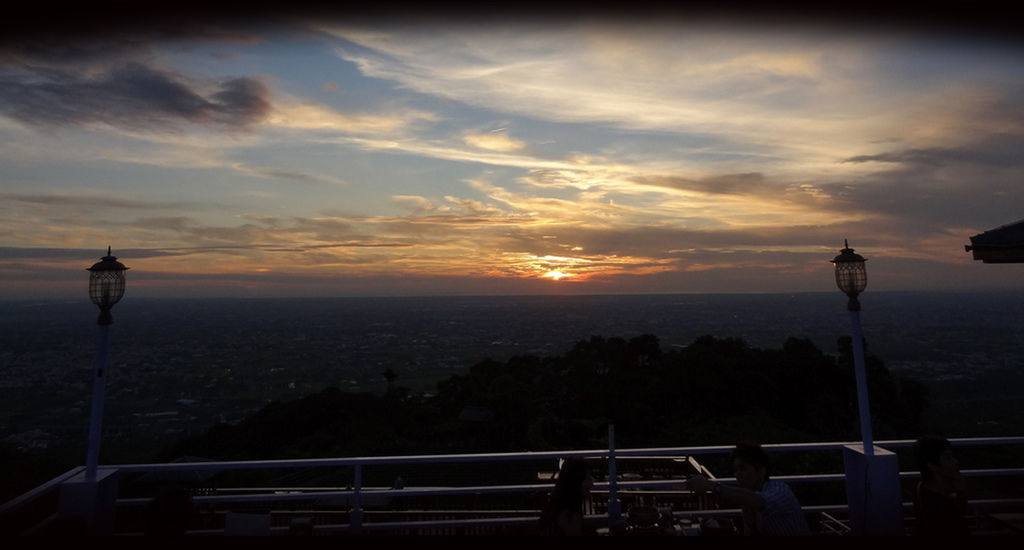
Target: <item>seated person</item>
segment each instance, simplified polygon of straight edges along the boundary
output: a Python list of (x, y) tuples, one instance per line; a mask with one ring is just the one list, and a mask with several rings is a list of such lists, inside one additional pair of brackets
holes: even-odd
[(969, 535), (969, 530), (966, 518), (967, 510), (967, 500), (964, 482), (960, 472), (958, 463), (952, 452), (952, 445), (947, 439), (935, 436), (924, 436), (915, 441), (914, 452), (921, 478), (916, 487), (914, 502), (915, 508), (915, 535), (930, 536)]
[(810, 530), (800, 504), (786, 483), (769, 478), (769, 458), (759, 444), (752, 442), (742, 442), (737, 445), (732, 454), (737, 486), (725, 485), (711, 481), (702, 475), (691, 476), (686, 483), (694, 491), (711, 491), (724, 501), (742, 507), (746, 534), (768, 536), (810, 536)]
[(584, 502), (590, 495), (590, 491), (593, 485), (593, 479), (582, 458), (572, 457), (562, 461), (554, 490), (549, 497), (549, 501), (542, 511), (539, 521), (540, 534), (550, 536), (575, 536), (590, 534), (584, 523)]

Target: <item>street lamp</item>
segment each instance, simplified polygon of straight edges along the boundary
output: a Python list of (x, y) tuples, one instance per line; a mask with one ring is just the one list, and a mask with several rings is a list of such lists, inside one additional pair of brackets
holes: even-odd
[(848, 246), (848, 242), (844, 238), (844, 247), (832, 261), (835, 267), (835, 277), (838, 288), (849, 297), (848, 306), (851, 322), (851, 343), (854, 357), (860, 424), (865, 455), (873, 456), (873, 441), (864, 360), (864, 354), (859, 314), (860, 306), (858, 295), (866, 288), (867, 280), (865, 265), (866, 259), (856, 253)]
[(109, 326), (112, 322), (111, 309), (123, 296), (125, 289), (125, 273), (128, 268), (111, 255), (111, 250), (108, 245), (108, 254), (90, 268), (89, 287), (90, 300), (99, 307), (100, 311), (97, 321), (98, 328), (97, 337), (97, 352), (94, 364), (94, 380), (86, 464), (86, 479), (93, 482), (96, 476), (103, 409), (104, 389), (105, 385), (104, 370), (106, 359)]

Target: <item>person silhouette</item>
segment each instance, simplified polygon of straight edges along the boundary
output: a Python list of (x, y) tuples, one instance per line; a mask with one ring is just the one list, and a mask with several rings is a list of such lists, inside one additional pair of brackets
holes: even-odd
[(593, 479), (582, 458), (572, 457), (563, 460), (557, 475), (555, 486), (539, 519), (540, 534), (548, 536), (577, 536), (586, 534), (587, 530), (584, 524), (584, 501), (588, 497), (593, 484)]
[(914, 498), (915, 520), (913, 534), (920, 536), (952, 536), (969, 534), (969, 526), (966, 518), (968, 509), (966, 487), (950, 442), (943, 437), (932, 435), (925, 435), (916, 440), (913, 448), (921, 479), (916, 485)]
[(686, 483), (693, 490), (700, 492), (709, 491), (724, 501), (740, 506), (743, 510), (745, 533), (749, 535), (776, 536), (810, 536), (810, 530), (800, 503), (787, 484), (770, 478), (769, 470), (770, 460), (760, 444), (750, 441), (744, 441), (737, 444), (732, 453), (733, 463), (737, 485), (727, 485), (712, 481), (700, 474), (689, 477)]

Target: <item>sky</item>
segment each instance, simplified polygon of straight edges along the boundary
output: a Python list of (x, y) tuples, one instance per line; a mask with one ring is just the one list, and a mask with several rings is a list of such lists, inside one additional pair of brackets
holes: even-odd
[(1019, 290), (1024, 266), (975, 262), (964, 248), (972, 235), (1024, 219), (1024, 42), (960, 29), (800, 20), (688, 16), (632, 17), (570, 15), (503, 17), (391, 17), (295, 12), (266, 17), (171, 20), (69, 29), (42, 25), (6, 38), (0, 46), (0, 298), (87, 297), (87, 268), (111, 250), (129, 269), (126, 297), (258, 297), (509, 294), (703, 293), (837, 291), (831, 262), (846, 242), (867, 260), (868, 290)]

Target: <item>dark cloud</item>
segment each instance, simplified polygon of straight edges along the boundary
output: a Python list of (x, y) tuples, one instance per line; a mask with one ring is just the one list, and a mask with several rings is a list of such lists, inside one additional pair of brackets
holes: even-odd
[(172, 216), (168, 217), (159, 217), (141, 218), (134, 221), (131, 225), (150, 229), (166, 229), (176, 231), (185, 231), (193, 224), (193, 220), (185, 216)]
[(1022, 162), (1020, 153), (1022, 142), (1021, 136), (994, 136), (978, 147), (909, 149), (870, 155), (860, 155), (843, 159), (841, 163), (858, 163), (873, 162), (907, 164), (930, 166), (943, 166), (960, 163), (968, 163), (995, 166), (1019, 166)]
[(227, 126), (246, 126), (263, 120), (270, 111), (269, 91), (263, 83), (253, 78), (237, 78), (221, 83), (221, 89), (212, 96), (214, 101), (200, 109), (196, 114), (203, 118), (207, 116), (215, 122)]
[[(869, 212), (873, 214), (872, 229), (901, 235), (905, 238), (927, 235), (942, 236), (951, 228), (989, 228), (1021, 218), (1020, 187), (1024, 174), (1024, 133), (994, 132), (975, 136), (968, 134), (960, 136), (964, 142), (956, 147), (896, 149), (874, 154), (848, 157), (840, 162), (860, 163), (877, 162), (879, 170), (852, 181), (823, 183), (818, 186), (830, 196), (835, 209), (853, 212)], [(1009, 108), (1005, 98), (995, 101), (979, 115), (985, 121), (1001, 121), (1003, 125), (1024, 121), (1020, 107)], [(997, 114), (996, 107), (1008, 107)]]
[(294, 172), (277, 169), (268, 169), (258, 168), (253, 170), (253, 172), (270, 177), (284, 179), (289, 179), (304, 182), (317, 182), (322, 181), (321, 179), (306, 173)]
[(6, 260), (17, 259), (58, 259), (81, 258), (88, 258), (92, 257), (80, 249), (44, 248), (0, 247), (0, 259)]
[[(157, 248), (153, 249), (128, 248), (112, 250), (113, 255), (124, 261), (163, 257), (180, 257), (205, 253), (238, 254), (248, 250), (256, 250), (268, 252), (307, 252), (321, 249), (342, 248), (399, 248), (413, 245), (409, 243), (393, 243), (366, 241), (350, 241), (309, 246), (298, 244), (291, 245), (265, 244)], [(56, 260), (79, 259), (84, 262), (83, 270), (106, 254), (106, 249), (7, 247), (0, 247), (0, 260), (8, 267), (22, 264), (11, 264), (10, 260)], [(26, 266), (37, 265), (26, 262)]]
[(942, 149), (912, 149), (896, 152), (890, 152), (872, 155), (860, 155), (843, 159), (841, 163), (861, 163), (870, 162), (903, 163), (938, 164), (949, 162), (944, 153), (948, 150)]
[[(873, 162), (934, 167), (967, 164), (997, 168), (1024, 166), (1024, 158), (1020, 155), (1024, 148), (1024, 133), (1018, 129), (1024, 126), (1024, 105), (1019, 101), (1024, 92), (1024, 86), (1012, 84), (971, 106), (970, 122), (952, 136), (960, 141), (956, 146), (938, 147), (893, 149), (878, 153), (858, 155), (842, 159), (840, 163), (860, 163)], [(893, 140), (880, 140), (872, 143), (879, 145), (893, 142)], [(1010, 131), (1000, 130), (1006, 128), (1018, 128)]]
[[(106, 249), (81, 249), (0, 247), (0, 260), (23, 259), (43, 260), (54, 259), (62, 260), (67, 259), (82, 259), (87, 263), (106, 255)], [(114, 257), (126, 257), (135, 259), (181, 255), (185, 253), (177, 249), (130, 249), (116, 250), (112, 250)]]
[(264, 119), (270, 110), (269, 91), (261, 81), (249, 78), (236, 78), (219, 83), (216, 91), (205, 97), (186, 84), (174, 73), (156, 70), (132, 61), (108, 73), (94, 77), (67, 71), (52, 70), (30, 74), (7, 71), (0, 73), (0, 112), (29, 125), (55, 127), (99, 122), (132, 129), (175, 129), (184, 122), (228, 129), (243, 129)]
[(433, 215), (366, 219), (362, 221), (370, 221), (383, 232), (392, 235), (413, 235), (418, 238), (429, 237), (444, 240), (454, 240), (473, 235), (480, 229), (486, 227), (496, 227), (500, 228), (520, 224), (527, 224), (533, 220), (529, 215), (509, 215), (505, 214), (490, 216), (450, 214), (452, 215)]
[[(539, 231), (527, 229), (509, 231), (496, 246), (506, 250), (525, 250), (537, 255), (584, 256), (619, 256), (626, 257), (675, 258), (701, 250), (721, 250), (765, 248), (783, 246), (816, 246), (836, 242), (841, 245), (841, 235), (852, 228), (837, 226), (792, 226), (788, 227), (755, 227), (742, 230), (695, 230), (647, 227), (595, 229), (569, 227), (557, 230), (556, 238), (544, 238), (543, 234), (555, 231), (550, 228)], [(571, 250), (579, 246), (582, 250)]]
[[(287, 225), (274, 217), (269, 224), (264, 220), (256, 219), (260, 224), (247, 223), (235, 226), (212, 226), (196, 224), (193, 219), (183, 216), (139, 218), (122, 225), (137, 229), (174, 231), (183, 239), (199, 246), (169, 249), (182, 253), (242, 250), (260, 250), (272, 252), (305, 252), (319, 249), (340, 248), (397, 248), (413, 246), (409, 241), (386, 239), (355, 233), (350, 223), (340, 220), (324, 219), (292, 218)], [(318, 241), (326, 244), (306, 245), (303, 241)]]
[(280, 247), (276, 248), (272, 247), (261, 248), (262, 250), (270, 252), (307, 252), (312, 250), (316, 250), (338, 248), (405, 248), (415, 246), (413, 243), (387, 242), (350, 241), (352, 242), (326, 244), (305, 246), (299, 246), (284, 248)]
[(0, 48), (0, 64), (10, 69), (18, 69), (40, 73), (63, 69), (83, 69), (107, 66), (120, 63), (133, 59), (140, 59), (150, 54), (147, 42), (124, 37), (116, 39), (100, 40), (69, 40), (65, 37), (46, 36)]
[(638, 178), (633, 181), (641, 184), (680, 190), (696, 191), (715, 194), (763, 194), (779, 187), (769, 185), (762, 173), (742, 173), (740, 174), (726, 174), (698, 180), (672, 176), (659, 176)]
[(144, 201), (120, 198), (115, 196), (90, 196), (68, 195), (17, 193), (0, 192), (0, 200), (8, 202), (17, 202), (37, 204), (97, 208), (107, 207), (122, 208), (156, 209), (169, 208), (196, 208), (198, 204), (191, 202), (176, 202)]
[(328, 241), (336, 239), (342, 236), (347, 237), (351, 237), (353, 229), (350, 223), (342, 220), (330, 219), (320, 219), (299, 217), (294, 219), (295, 223), (294, 228), (289, 230), (304, 233), (314, 233), (316, 240), (321, 240)]
[(181, 236), (191, 242), (208, 244), (231, 243), (238, 243), (248, 245), (265, 242), (270, 232), (265, 228), (250, 224), (244, 224), (239, 226), (231, 227), (198, 226), (186, 229)]
[(824, 183), (819, 187), (832, 197), (833, 208), (852, 212), (869, 212), (878, 219), (893, 219), (893, 228), (908, 236), (939, 232), (951, 227), (989, 227), (1021, 218), (1019, 197), (1021, 180), (1024, 176), (1024, 159), (1014, 161), (1007, 155), (994, 159), (990, 158), (988, 164), (937, 159), (927, 161), (899, 163), (851, 182)]
[(312, 174), (266, 167), (252, 167), (243, 165), (239, 165), (235, 167), (241, 171), (262, 177), (289, 180), (300, 183), (319, 184), (338, 184), (339, 180)]

